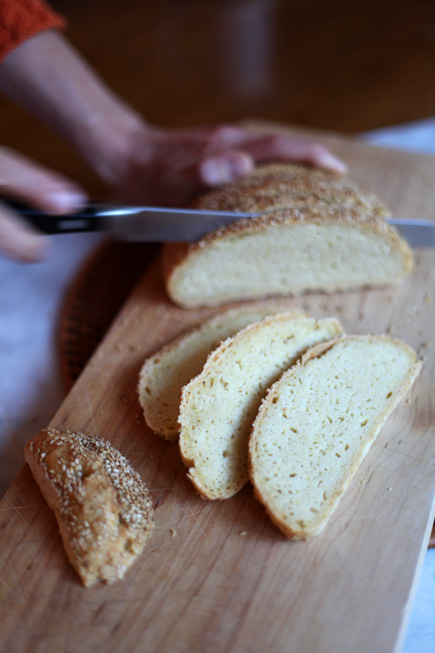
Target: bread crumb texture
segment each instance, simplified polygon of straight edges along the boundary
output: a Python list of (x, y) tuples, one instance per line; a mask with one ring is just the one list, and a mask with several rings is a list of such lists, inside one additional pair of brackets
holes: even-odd
[(237, 221), (192, 244), (170, 243), (163, 248), (163, 263), (168, 292), (173, 301), (183, 306), (216, 305), (227, 301), (276, 295), (292, 295), (310, 291), (330, 292), (394, 284), (412, 271), (413, 265), (411, 250), (395, 229), (385, 221), (390, 212), (375, 194), (363, 191), (347, 179), (339, 178), (327, 172), (302, 166), (282, 164), (259, 167), (253, 175), (206, 194), (198, 202), (198, 207), (208, 210), (228, 210), (242, 212), (263, 212), (262, 217)]
[(79, 433), (50, 429), (42, 431), (30, 440), (25, 449), (25, 457), (48, 505), (55, 513), (67, 555), (86, 587), (99, 582), (110, 583), (123, 577), (128, 568), (142, 551), (153, 528), (153, 509), (148, 491), (139, 475), (122, 455), (107, 441)]
[(414, 351), (403, 343), (386, 336), (349, 336), (309, 349), (300, 362), (283, 375), (272, 387), (255, 420), (249, 444), (250, 475), (257, 497), (265, 506), (271, 518), (290, 539), (305, 539), (316, 534), (323, 528), (382, 426), (405, 392), (410, 388), (421, 368)]
[(341, 335), (342, 329), (338, 321), (333, 318), (318, 320), (292, 311), (271, 316), (248, 326), (226, 340), (210, 354), (201, 373), (183, 388), (180, 406), (180, 450), (183, 461), (189, 469), (188, 476), (202, 496), (211, 499), (222, 499), (230, 497), (240, 490), (248, 480), (248, 441), (251, 428), (261, 402), (271, 384), (302, 355), (307, 348), (315, 344)]
[(170, 441), (178, 440), (180, 427), (178, 421), (180, 399), (182, 389), (189, 381), (200, 373), (210, 353), (224, 340), (248, 325), (257, 321), (268, 315), (275, 314), (286, 309), (282, 301), (271, 300), (262, 302), (248, 303), (242, 306), (225, 311), (205, 321), (197, 327), (176, 339), (145, 360), (139, 375), (138, 396), (147, 425), (157, 434)]

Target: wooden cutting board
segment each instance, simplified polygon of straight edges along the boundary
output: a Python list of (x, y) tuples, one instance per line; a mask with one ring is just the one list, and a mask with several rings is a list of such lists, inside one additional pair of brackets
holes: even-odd
[[(0, 554), (2, 651), (23, 651), (224, 652), (341, 652), (394, 651), (400, 644), (434, 516), (435, 460), (435, 389), (433, 328), (435, 323), (435, 250), (416, 250), (416, 272), (398, 288), (331, 295), (315, 294), (288, 300), (289, 307), (301, 308), (317, 316), (338, 315), (348, 333), (391, 333), (415, 347), (424, 360), (423, 370), (407, 399), (402, 402), (385, 425), (324, 531), (309, 542), (289, 542), (270, 521), (248, 487), (228, 501), (208, 502), (199, 498), (184, 473), (176, 443), (168, 444), (146, 429), (136, 397), (137, 374), (145, 356), (214, 311), (208, 310), (185, 311), (170, 304), (163, 287), (158, 260), (153, 263), (118, 316), (105, 339), (51, 422), (51, 426), (97, 434), (110, 440), (135, 466), (151, 491), (156, 511), (156, 528), (145, 551), (122, 582), (85, 590), (66, 558), (53, 514), (47, 507), (26, 465), (0, 504), (1, 549)], [(350, 164), (350, 176), (366, 188), (377, 191), (399, 216), (435, 218), (435, 158), (375, 148), (334, 136), (319, 136)]]

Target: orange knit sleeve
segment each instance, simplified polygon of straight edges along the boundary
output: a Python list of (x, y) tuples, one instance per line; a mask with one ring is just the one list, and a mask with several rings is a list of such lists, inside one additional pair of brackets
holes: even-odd
[(43, 0), (0, 0), (0, 62), (5, 58), (7, 54), (25, 40), (44, 30), (54, 28), (64, 28), (66, 24), (65, 19), (51, 9)]

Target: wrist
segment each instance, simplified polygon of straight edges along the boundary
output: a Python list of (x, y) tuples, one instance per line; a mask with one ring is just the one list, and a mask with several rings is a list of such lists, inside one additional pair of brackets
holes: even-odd
[(142, 139), (146, 144), (147, 124), (117, 96), (74, 49), (62, 35), (51, 31), (47, 31), (37, 35), (20, 45), (0, 67), (0, 89), (12, 99), (27, 108), (76, 149), (92, 168), (104, 181), (113, 186), (119, 176), (134, 133), (142, 133)]
[(78, 127), (74, 145), (98, 176), (109, 186), (116, 187), (124, 175), (127, 157), (136, 134), (140, 133), (144, 144), (144, 157), (146, 153), (147, 136), (150, 129), (142, 119), (131, 111), (116, 105), (91, 112)]

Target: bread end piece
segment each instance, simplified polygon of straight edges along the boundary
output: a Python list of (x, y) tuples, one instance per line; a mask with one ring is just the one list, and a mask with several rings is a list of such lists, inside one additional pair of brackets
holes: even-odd
[(55, 514), (67, 556), (80, 577), (84, 585), (88, 587), (98, 582), (109, 583), (123, 578), (129, 566), (135, 561), (142, 551), (154, 526), (152, 504), (148, 491), (140, 477), (125, 458), (107, 441), (83, 434), (68, 431), (60, 432), (55, 429), (47, 429), (40, 432), (29, 441), (25, 448), (25, 457), (46, 501)]

